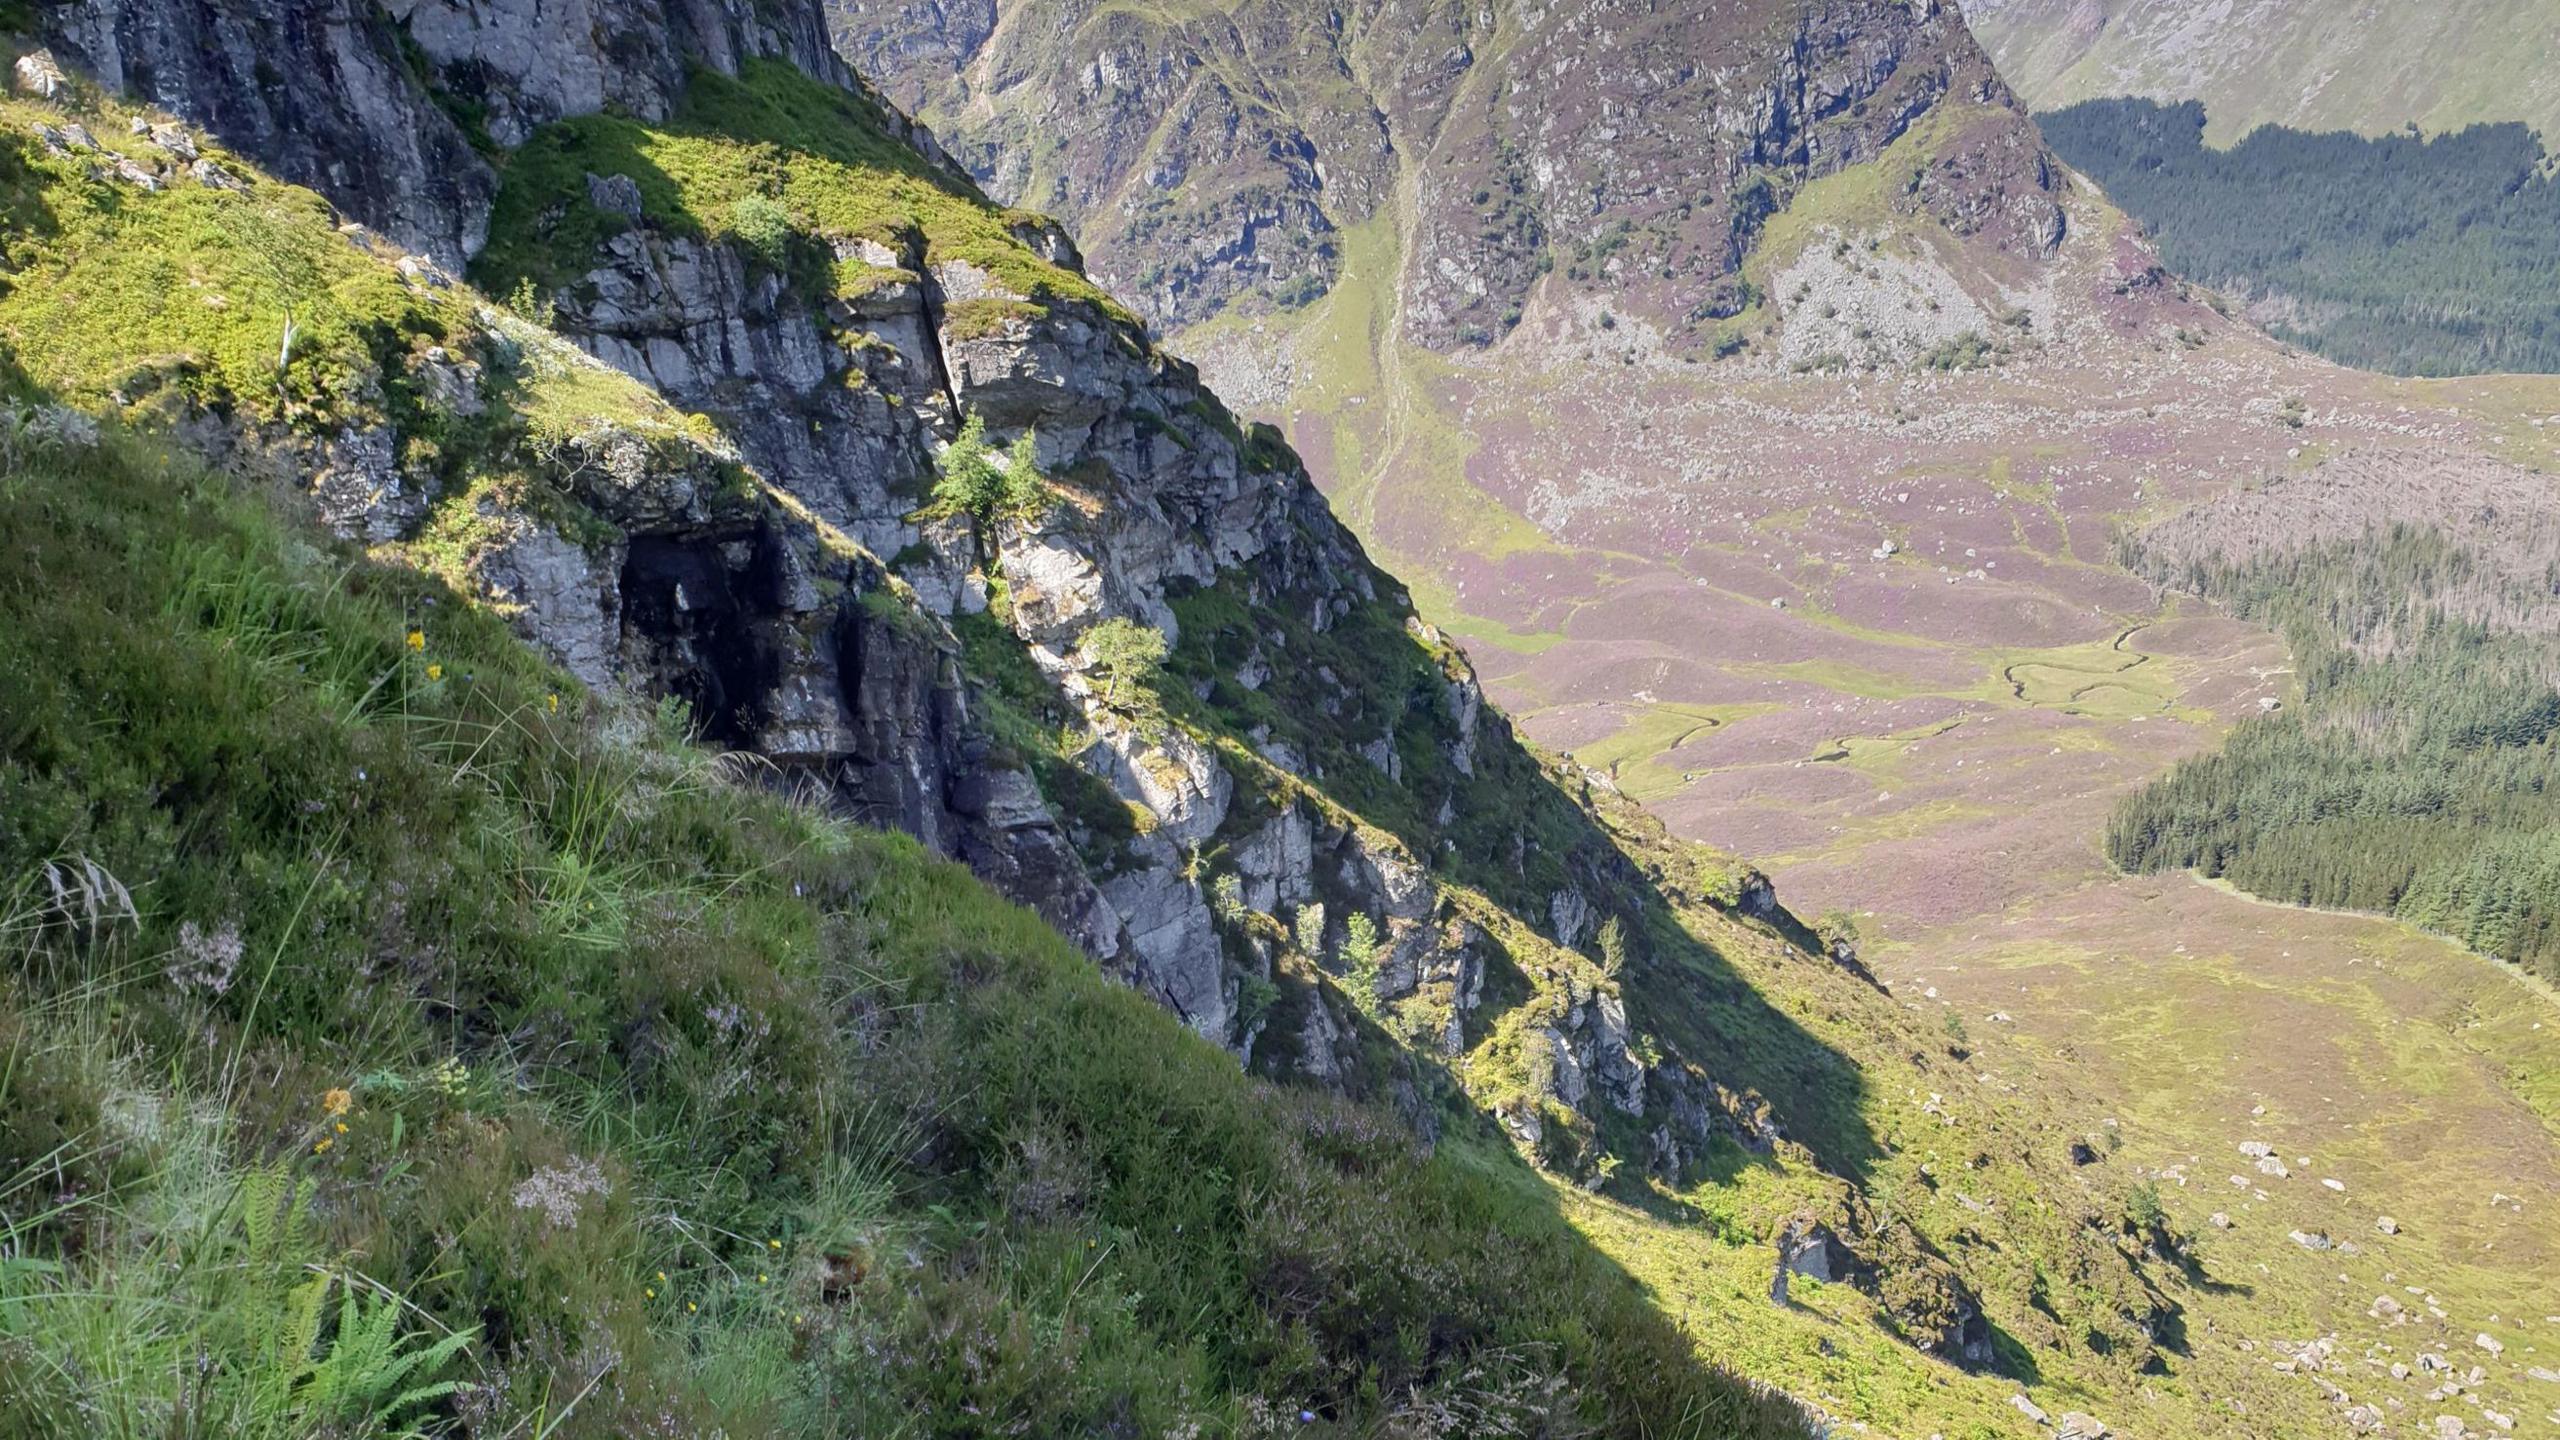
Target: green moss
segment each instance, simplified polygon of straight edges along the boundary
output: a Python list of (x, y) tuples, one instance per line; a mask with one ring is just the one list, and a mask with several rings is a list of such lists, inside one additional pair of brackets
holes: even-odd
[(1038, 305), (1003, 298), (987, 297), (952, 302), (945, 310), (940, 328), (945, 338), (953, 341), (1001, 337), (1016, 326), (1033, 323), (1045, 317), (1046, 310)]
[(1266, 422), (1254, 422), (1247, 432), (1242, 450), (1242, 457), (1247, 470), (1256, 473), (1267, 473), (1299, 468), (1294, 452), (1289, 449), (1282, 433), (1277, 427)]
[(847, 300), (859, 300), (879, 290), (897, 285), (917, 283), (920, 277), (903, 268), (873, 264), (858, 257), (849, 257), (836, 262), (832, 279), (832, 291), (837, 297)]

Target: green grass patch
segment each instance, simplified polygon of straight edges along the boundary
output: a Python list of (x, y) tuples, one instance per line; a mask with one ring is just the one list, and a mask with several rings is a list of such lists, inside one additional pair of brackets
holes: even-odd
[(674, 116), (657, 124), (607, 114), (578, 117), (541, 128), (510, 157), (491, 219), (491, 239), (473, 269), (490, 293), (510, 293), (523, 283), (550, 292), (575, 284), (601, 257), (601, 246), (633, 222), (590, 202), (586, 177), (627, 176), (640, 188), (644, 225), (669, 233), (733, 242), (767, 268), (801, 275), (813, 293), (827, 293), (840, 279), (860, 293), (880, 283), (874, 266), (848, 272), (832, 247), (864, 239), (904, 254), (919, 248), (926, 266), (963, 262), (986, 272), (1025, 302), (979, 302), (975, 324), (1001, 323), (990, 303), (1008, 303), (1007, 316), (1052, 303), (1084, 304), (1133, 329), (1137, 320), (1081, 274), (1041, 259), (1013, 233), (1040, 217), (995, 206), (966, 181), (933, 166), (892, 133), (889, 119), (868, 96), (822, 83), (783, 61), (750, 59), (735, 78), (697, 69)]
[(0, 102), (0, 325), (19, 366), (47, 389), (90, 404), (172, 390), (190, 402), (316, 426), (382, 415), (386, 372), (396, 373), (409, 353), (469, 327), (466, 295), (407, 283), (393, 268), (337, 232), (335, 214), (319, 195), (262, 178), (216, 149), (206, 152), (237, 188), (211, 188), (179, 174), (156, 193), (88, 174), (122, 150), (145, 164), (168, 160), (155, 146), (125, 133), (121, 111), (110, 107), (81, 115), (108, 153), (48, 155), (33, 131), (69, 117), (23, 102)]

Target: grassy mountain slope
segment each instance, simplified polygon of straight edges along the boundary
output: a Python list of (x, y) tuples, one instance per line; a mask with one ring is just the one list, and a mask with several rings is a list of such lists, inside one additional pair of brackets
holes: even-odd
[[(1724, 1378), (1710, 1357), (1860, 1415), (2015, 1431), (2019, 1380), (2059, 1403), (2118, 1393), (2163, 1342), (2191, 1277), (2133, 1189), (2071, 1163), (2087, 1115), (2006, 1101), (1962, 1037), (1901, 1009), (1785, 919), (1746, 920), (1730, 858), (1671, 840), (1594, 775), (1535, 756), (1465, 700), (1463, 660), (1361, 562), (1377, 604), (1315, 616), (1290, 576), (1235, 577), (1175, 593), (1183, 637), (1134, 721), (1221, 748), (1245, 781), (1241, 820), (1285, 803), (1447, 867), (1445, 933), (1484, 932), (1482, 990), (1449, 1052), (1450, 980), (1397, 989), (1345, 919), (1302, 939), (1261, 911), (1220, 914), (1237, 947), (1274, 965), (1266, 1018), (1341, 1013), (1374, 1073), (1335, 1077), (1405, 1112), (1269, 1091), (951, 868), (733, 783), (768, 773), (685, 745), (700, 717), (591, 696), (505, 635), (486, 580), (524, 523), (610, 554), (678, 475), (712, 536), (760, 524), (859, 550), (762, 480), (715, 419), (688, 415), (178, 127), (135, 134), (116, 104), (5, 111), (12, 412), (5, 485), (7, 1020), (5, 1344), (13, 1424), (288, 1433), (409, 1419), (467, 1433), (1156, 1431), (1791, 1433), (1796, 1412)], [(994, 211), (842, 126), (870, 112), (831, 101), (807, 133), (574, 121), (521, 151), (665, 155), (641, 197), (718, 245), (755, 246), (771, 218), (722, 186), (790, 143), (844, 167), (785, 209), (769, 293), (877, 279), (852, 266), (794, 268), (829, 225), (987, 244)], [(1089, 714), (1031, 658), (996, 604), (952, 642), (1006, 743), (1058, 751)], [(268, 501), (359, 475), (358, 518), (394, 488), (345, 438), (387, 429), (416, 511), (363, 558), (278, 523)], [(1659, 1114), (1563, 1100), (1567, 1032), (1622, 1000)], [(1027, 247), (972, 263), (1023, 267), (1077, 323), (1105, 309)], [(1287, 452), (1205, 402), (1168, 434), (1233, 433), (1281, 470)], [(932, 633), (895, 585), (871, 578), (863, 610)], [(115, 415), (102, 446), (43, 404), (66, 396)], [(554, 280), (528, 230), (505, 232), (522, 279)], [(1598, 911), (1571, 944), (1554, 909), (1568, 883)], [(215, 447), (243, 476), (210, 477), (172, 447)], [(547, 222), (603, 244), (574, 194)], [(1805, 1267), (1784, 1306), (1769, 1297), (1782, 1256)], [(1127, 807), (1088, 839), (1144, 839)]]
[[(60, 111), (10, 112), (10, 395), (1, 501), (8, 980), (0, 1101), (6, 1232), (0, 1342), (10, 1433), (359, 1433), (421, 1421), (467, 1433), (939, 1433), (1276, 1429), (1551, 1425), (1701, 1434), (1794, 1432), (1796, 1412), (1694, 1363), (1671, 1328), (1553, 1218), (1553, 1194), (1501, 1147), (1473, 1161), (1424, 1159), (1404, 1121), (1319, 1095), (1274, 1093), (948, 864), (741, 785), (756, 772), (690, 747), (685, 714), (588, 696), (459, 592), (404, 566), (313, 546), (268, 509), (309, 478), (290, 465), (298, 422), (326, 431), (426, 404), (412, 361), (489, 326), (517, 343), (522, 385), (431, 452), (465, 508), (380, 554), (468, 580), (472, 517), (492, 487), (536, 484), (555, 442), (608, 425), (718, 450), (714, 436), (630, 380), (576, 360), (451, 282), (409, 275), (338, 232), (328, 207), (213, 153), (226, 184), (140, 189), (97, 173), (122, 152), (66, 133)], [(113, 405), (145, 429), (217, 408), (275, 429), (279, 492), (177, 459), (172, 437), (105, 440), (47, 392)], [(110, 106), (77, 117), (153, 159)], [(299, 340), (281, 379), (261, 361), (291, 315)]]
[(2258, 0), (2213, 5), (2200, 0), (1972, 0), (1964, 13), (2020, 94), (2039, 110), (2118, 96), (2207, 102), (2213, 143), (2227, 145), (2262, 124), (2379, 135), (2413, 124), (2436, 134), (2483, 122), (2523, 121), (2548, 137), (2560, 136), (2560, 87), (2546, 63), (2551, 14), (2536, 0), (2443, 0), (2439, 3), (2344, 6), (2313, 0)]

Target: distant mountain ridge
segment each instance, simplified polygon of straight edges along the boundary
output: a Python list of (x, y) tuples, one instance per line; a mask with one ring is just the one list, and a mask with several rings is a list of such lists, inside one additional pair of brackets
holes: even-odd
[(2211, 141), (2227, 145), (2263, 123), (2379, 134), (2414, 124), (2433, 134), (2477, 123), (2520, 119), (2541, 131), (2547, 144), (2560, 136), (2560, 68), (2551, 64), (2560, 15), (2544, 0), (2131, 0), (1969, 0), (1965, 15), (2011, 85), (2039, 112), (2086, 100), (2131, 96), (2165, 101), (2202, 99), (2212, 113)]
[(1676, 343), (1698, 348), (1758, 299), (1740, 271), (1764, 224), (1806, 184), (1874, 160), (1924, 118), (1963, 108), (1963, 121), (1897, 203), (2010, 254), (2040, 255), (2060, 238), (2053, 167), (1954, 7), (1939, 0), (1744, 0), (1707, 10), (1641, 3), (1464, 6), (1424, 0), (1374, 0), (1334, 10), (1279, 0), (1167, 5), (1143, 12), (1077, 0), (1009, 7), (831, 0), (835, 43), (1005, 199), (1054, 212), (1074, 230), (1097, 274), (1169, 329), (1232, 311), (1303, 307), (1340, 279), (1347, 232), (1395, 210), (1406, 232), (1401, 317), (1412, 338), (1435, 349), (1491, 344), (1520, 321), (1531, 290), (1552, 273), (1577, 291), (1662, 319)]

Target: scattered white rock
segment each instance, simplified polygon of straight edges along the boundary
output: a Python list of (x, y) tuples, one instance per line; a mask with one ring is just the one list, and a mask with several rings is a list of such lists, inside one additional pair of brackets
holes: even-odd
[(2321, 1183), (2325, 1187), (2333, 1191), (2343, 1193), (2346, 1187), (2342, 1181), (2334, 1178), (2324, 1178)]
[(148, 137), (152, 143), (182, 162), (191, 162), (199, 158), (199, 151), (193, 138), (184, 127), (170, 122), (150, 126)]
[(117, 178), (147, 192), (155, 192), (161, 189), (161, 180), (152, 171), (138, 164), (129, 157), (117, 154), (112, 163), (113, 172)]
[(2047, 1414), (2023, 1393), (2012, 1394), (2010, 1402), (2019, 1412), (2035, 1424), (2042, 1425), (2049, 1423)]
[(2399, 1231), (2399, 1223), (2393, 1217), (2386, 1215), (2377, 1218), (2374, 1227), (2377, 1232), (2386, 1235), (2396, 1235)]
[(2505, 1347), (2500, 1341), (2485, 1332), (2475, 1335), (2475, 1346), (2493, 1355), (2502, 1355)]
[(14, 83), (18, 91), (42, 100), (52, 100), (60, 97), (68, 90), (68, 77), (48, 50), (38, 49), (20, 57), (14, 67)]

